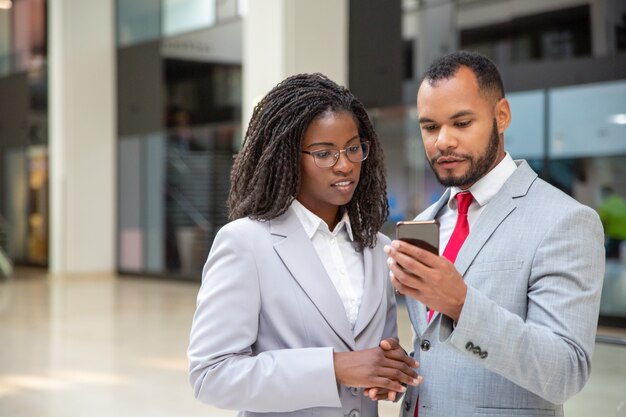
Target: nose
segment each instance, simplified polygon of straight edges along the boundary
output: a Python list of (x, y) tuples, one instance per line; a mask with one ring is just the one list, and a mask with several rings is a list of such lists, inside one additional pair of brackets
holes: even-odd
[(443, 151), (457, 146), (457, 140), (452, 129), (446, 126), (441, 126), (438, 133), (437, 138), (436, 145), (439, 150)]

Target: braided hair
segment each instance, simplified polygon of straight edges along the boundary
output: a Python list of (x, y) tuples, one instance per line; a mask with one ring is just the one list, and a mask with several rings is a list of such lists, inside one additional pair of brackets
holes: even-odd
[(301, 182), (301, 154), (303, 138), (306, 130), (312, 121), (330, 112), (348, 112), (354, 117), (360, 137), (370, 141), (370, 152), (368, 158), (362, 162), (360, 179), (350, 202), (342, 208), (348, 212), (354, 237), (360, 251), (366, 246), (373, 247), (376, 243), (376, 234), (388, 216), (388, 207), (383, 153), (378, 138), (362, 103), (347, 89), (338, 85), (321, 73), (295, 75), (287, 78), (274, 87), (256, 106), (246, 132), (242, 149), (235, 158), (231, 174), (231, 187), (228, 200), (229, 220), (245, 217), (265, 221), (272, 219), (286, 212), (299, 191)]

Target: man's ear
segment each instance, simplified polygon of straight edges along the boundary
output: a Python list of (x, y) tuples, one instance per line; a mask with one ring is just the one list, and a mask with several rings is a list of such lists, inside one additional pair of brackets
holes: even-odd
[(496, 103), (495, 110), (495, 117), (498, 130), (498, 134), (502, 135), (509, 125), (511, 120), (511, 112), (509, 104), (507, 98), (502, 98)]

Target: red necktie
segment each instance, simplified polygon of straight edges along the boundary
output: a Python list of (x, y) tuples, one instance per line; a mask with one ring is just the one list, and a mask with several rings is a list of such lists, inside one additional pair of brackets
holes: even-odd
[[(444, 251), (442, 256), (446, 258), (451, 262), (454, 263), (458, 253), (469, 233), (469, 226), (467, 218), (468, 209), (473, 199), (471, 192), (461, 192), (456, 195), (458, 210), (457, 220), (453, 231), (449, 241)], [(428, 313), (428, 323), (431, 320), (435, 310), (430, 309)]]
[[(469, 233), (469, 224), (467, 218), (468, 209), (473, 199), (471, 192), (461, 192), (456, 195), (458, 210), (457, 220), (453, 231), (449, 241), (442, 255), (454, 264), (458, 253)], [(415, 408), (414, 417), (418, 417), (419, 409), (419, 400), (418, 400)], [(435, 310), (428, 310), (428, 322), (430, 322)]]

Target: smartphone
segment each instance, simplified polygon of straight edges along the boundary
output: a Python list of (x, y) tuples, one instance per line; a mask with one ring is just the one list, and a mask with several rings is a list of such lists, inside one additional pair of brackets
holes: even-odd
[(439, 224), (437, 220), (427, 220), (423, 221), (401, 221), (396, 224), (396, 239), (401, 240), (429, 251), (437, 255), (439, 254)]

